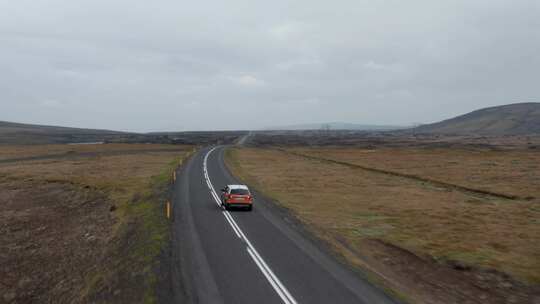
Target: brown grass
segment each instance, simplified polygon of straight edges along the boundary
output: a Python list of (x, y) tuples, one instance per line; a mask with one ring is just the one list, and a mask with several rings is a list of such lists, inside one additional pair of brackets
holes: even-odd
[[(96, 152), (96, 156), (74, 159), (59, 159), (0, 164), (0, 187), (9, 187), (10, 191), (1, 203), (2, 214), (11, 214), (1, 218), (1, 227), (7, 227), (6, 238), (2, 238), (1, 248), (11, 248), (5, 257), (20, 255), (37, 264), (30, 268), (15, 264), (20, 273), (9, 273), (16, 281), (9, 285), (9, 297), (23, 301), (33, 298), (56, 302), (101, 302), (105, 301), (124, 302), (128, 299), (149, 302), (155, 302), (153, 269), (161, 249), (166, 243), (168, 235), (168, 224), (163, 214), (163, 205), (172, 170), (194, 150), (189, 146), (147, 145), (83, 145), (79, 146), (56, 145), (44, 146), (7, 147), (1, 155), (41, 155), (75, 150), (81, 152)], [(54, 269), (70, 268), (52, 277), (45, 266), (40, 268), (38, 264), (50, 264), (53, 256), (61, 256), (62, 252), (72, 252), (71, 256), (79, 256), (77, 249), (88, 251), (87, 259), (95, 264), (89, 265), (86, 261), (59, 262)], [(32, 239), (31, 225), (23, 225), (15, 230), (17, 223), (40, 222), (50, 233), (48, 240)], [(101, 245), (88, 248), (77, 248), (78, 240), (87, 239), (89, 235)], [(55, 288), (44, 289), (38, 286), (46, 283), (67, 288), (60, 299), (54, 292)], [(100, 153), (112, 151), (133, 151), (125, 155), (100, 156)], [(23, 278), (28, 281), (23, 290), (16, 289), (17, 281)], [(99, 233), (93, 234), (93, 223), (100, 222)], [(24, 204), (17, 204), (11, 200), (14, 196), (23, 199)], [(24, 250), (27, 244), (36, 244), (35, 250)], [(138, 280), (134, 286), (126, 286), (133, 280)], [(56, 222), (47, 223), (48, 216)], [(136, 153), (154, 149), (154, 152)], [(39, 191), (31, 191), (27, 189), (42, 189)], [(96, 220), (111, 217), (106, 221)], [(83, 277), (83, 281), (72, 279)], [(176, 151), (162, 151), (171, 148)]]
[[(236, 175), (253, 185), (289, 209), (317, 233), (339, 248), (346, 247), (366, 255), (366, 240), (378, 240), (404, 248), (420, 256), (431, 257), (439, 261), (454, 261), (475, 267), (494, 269), (509, 274), (523, 282), (540, 283), (540, 209), (538, 202), (506, 200), (437, 187), (410, 179), (377, 173), (336, 164), (308, 159), (280, 151), (264, 149), (235, 148), (228, 153), (228, 163)], [(511, 190), (520, 195), (538, 193), (531, 169), (524, 173), (515, 173), (507, 177), (498, 166), (519, 164), (519, 168), (534, 168), (538, 165), (537, 156), (530, 154), (512, 154), (508, 157), (492, 154), (485, 158), (472, 152), (471, 159), (467, 159), (466, 153), (461, 151), (433, 151), (414, 150), (400, 151), (391, 150), (377, 151), (346, 149), (318, 149), (296, 150), (313, 155), (343, 159), (379, 166), (383, 168), (415, 173), (458, 183), (474, 177), (483, 185), (490, 185), (483, 180), (498, 181), (497, 189)], [(472, 165), (486, 162), (499, 164), (490, 171)], [(465, 177), (459, 179), (460, 163)], [(521, 183), (519, 187), (503, 186), (506, 182), (515, 185)], [(437, 173), (437, 168), (449, 173)]]
[(35, 156), (71, 153), (78, 153), (97, 152), (101, 153), (119, 151), (156, 150), (162, 150), (166, 149), (177, 150), (181, 150), (178, 145), (165, 145), (143, 144), (83, 144), (79, 145), (57, 144), (52, 144), (48, 145), (0, 145), (0, 160), (5, 159), (19, 158)]
[(141, 193), (149, 190), (151, 185), (151, 177), (160, 173), (160, 169), (167, 166), (170, 161), (180, 157), (189, 150), (185, 150), (181, 155), (177, 152), (159, 152), (129, 155), (94, 157), (76, 160), (56, 160), (30, 161), (17, 164), (0, 166), (0, 173), (16, 178), (47, 182), (67, 182), (85, 186), (89, 186), (106, 192), (120, 207), (136, 193)]
[(540, 153), (526, 150), (502, 151), (483, 150), (447, 149), (397, 148), (370, 149), (324, 148), (309, 149), (303, 148), (289, 149), (302, 154), (330, 159), (373, 168), (414, 175), (470, 188), (517, 196), (523, 198), (540, 198)]

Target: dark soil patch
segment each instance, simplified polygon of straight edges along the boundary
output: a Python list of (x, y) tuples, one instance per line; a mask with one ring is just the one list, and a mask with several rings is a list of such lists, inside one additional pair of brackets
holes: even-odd
[(99, 264), (108, 243), (114, 221), (110, 211), (111, 204), (103, 194), (91, 189), (67, 183), (53, 182), (42, 182), (0, 178), (0, 262), (1, 266), (0, 271), (0, 302), (9, 303), (69, 303), (80, 302), (86, 282), (86, 274), (93, 271)]
[(393, 285), (399, 287), (401, 293), (407, 294), (411, 300), (421, 303), (461, 303), (465, 304), (482, 303), (526, 303), (535, 304), (540, 303), (540, 286), (527, 286), (505, 274), (491, 269), (483, 269), (453, 261), (436, 261), (429, 257), (421, 257), (409, 251), (394, 245), (375, 239), (363, 241), (363, 249), (359, 256), (375, 268)]

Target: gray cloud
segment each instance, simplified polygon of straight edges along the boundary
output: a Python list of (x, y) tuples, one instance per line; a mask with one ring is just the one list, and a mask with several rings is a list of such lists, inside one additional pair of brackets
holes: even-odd
[(538, 101), (538, 81), (540, 74), (540, 4), (537, 0), (509, 1), (495, 0), (469, 1), (406, 1), (391, 0), (369, 1), (227, 1), (134, 1), (0, 0), (0, 120), (141, 131), (256, 128), (297, 123), (335, 121), (381, 124), (400, 124), (435, 121), (481, 107), (523, 101)]

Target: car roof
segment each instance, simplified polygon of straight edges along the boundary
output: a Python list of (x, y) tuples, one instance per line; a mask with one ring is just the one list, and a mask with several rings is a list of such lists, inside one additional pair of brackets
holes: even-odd
[(245, 185), (238, 185), (232, 184), (234, 185), (228, 185), (226, 186), (230, 189), (244, 189), (248, 190), (248, 187)]

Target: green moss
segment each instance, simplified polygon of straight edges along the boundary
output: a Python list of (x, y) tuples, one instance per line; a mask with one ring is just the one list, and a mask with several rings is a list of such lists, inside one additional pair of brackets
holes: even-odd
[[(145, 188), (141, 189), (137, 195), (132, 197), (137, 197), (136, 201), (131, 201), (123, 206), (124, 217), (137, 223), (136, 233), (138, 236), (137, 242), (129, 253), (127, 259), (134, 262), (128, 267), (135, 267), (141, 270), (145, 279), (143, 303), (157, 303), (156, 292), (157, 277), (153, 270), (157, 267), (159, 262), (158, 257), (170, 238), (169, 231), (169, 227), (170, 223), (165, 216), (164, 212), (166, 200), (165, 194), (172, 180), (172, 173), (181, 162), (183, 158), (179, 156), (173, 160), (157, 175), (152, 177), (150, 181)], [(125, 219), (123, 228), (127, 229), (127, 222)]]

